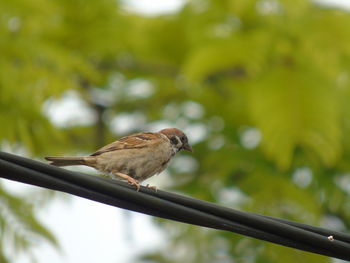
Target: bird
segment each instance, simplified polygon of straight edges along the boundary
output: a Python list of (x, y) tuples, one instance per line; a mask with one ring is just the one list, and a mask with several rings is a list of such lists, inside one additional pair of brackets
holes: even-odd
[(51, 163), (48, 163), (55, 166), (62, 166), (83, 165), (92, 167), (101, 172), (109, 175), (114, 179), (126, 180), (131, 185), (136, 187), (139, 192), (141, 182), (163, 171), (167, 166), (176, 153), (182, 150), (193, 152), (192, 148), (185, 133), (176, 128), (167, 128), (156, 132), (142, 132), (123, 137), (105, 146), (88, 156), (48, 156), (44, 158)]

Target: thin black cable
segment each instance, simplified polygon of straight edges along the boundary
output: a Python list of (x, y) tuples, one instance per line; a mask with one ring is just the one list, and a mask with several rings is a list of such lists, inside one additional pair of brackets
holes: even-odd
[[(73, 172), (21, 157), (2, 152), (0, 152), (0, 177), (23, 182), (69, 193), (114, 206), (151, 215), (187, 223), (234, 232), (283, 245), (341, 259), (350, 260), (350, 236), (346, 234), (285, 220), (268, 217), (234, 210), (203, 201), (162, 191), (155, 192), (143, 187), (139, 193), (123, 182)], [(327, 240), (329, 235), (333, 235), (334, 241)]]

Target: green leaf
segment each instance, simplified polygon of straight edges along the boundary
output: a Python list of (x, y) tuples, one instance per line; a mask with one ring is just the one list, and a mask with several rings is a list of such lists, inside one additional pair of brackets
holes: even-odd
[(340, 111), (337, 94), (335, 89), (322, 75), (304, 68), (299, 70), (278, 68), (271, 70), (251, 84), (251, 88), (249, 108), (254, 125), (262, 131), (263, 139), (261, 148), (268, 157), (276, 162), (279, 168), (286, 169), (290, 167), (296, 148), (299, 146), (311, 149), (322, 161), (325, 165), (330, 166), (335, 165), (341, 153), (341, 138)]

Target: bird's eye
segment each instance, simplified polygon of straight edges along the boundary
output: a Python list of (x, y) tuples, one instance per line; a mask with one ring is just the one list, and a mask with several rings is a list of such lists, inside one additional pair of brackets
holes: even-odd
[(175, 137), (171, 137), (170, 140), (172, 144), (177, 145), (178, 143), (178, 139)]

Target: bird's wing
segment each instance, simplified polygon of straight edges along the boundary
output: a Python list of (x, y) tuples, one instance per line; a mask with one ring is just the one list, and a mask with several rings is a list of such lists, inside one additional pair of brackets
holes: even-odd
[(91, 156), (95, 156), (108, 152), (117, 150), (132, 149), (136, 149), (148, 147), (152, 145), (158, 144), (164, 140), (163, 136), (161, 134), (157, 133), (146, 132), (144, 133), (139, 133), (124, 137), (103, 147), (91, 155)]

